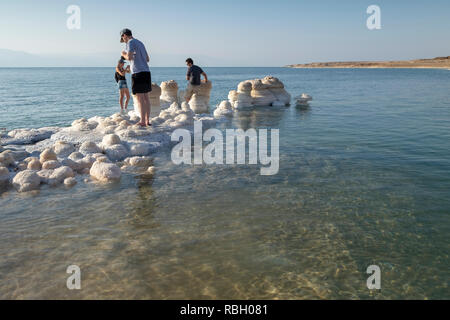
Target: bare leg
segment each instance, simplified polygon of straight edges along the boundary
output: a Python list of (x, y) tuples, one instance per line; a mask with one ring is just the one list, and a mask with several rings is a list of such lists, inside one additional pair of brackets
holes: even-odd
[(124, 89), (125, 93), (126, 100), (125, 103), (125, 109), (126, 111), (130, 100), (130, 94), (129, 89)]
[(145, 97), (146, 113), (146, 117), (145, 121), (147, 125), (150, 125), (150, 116), (151, 108), (150, 101), (148, 93), (147, 93), (143, 96)]
[(136, 96), (140, 109), (140, 116), (141, 122), (140, 120), (140, 125), (146, 125), (145, 119), (146, 119), (145, 103), (144, 96), (146, 94), (137, 93)]
[(122, 111), (123, 109), (124, 106), (123, 105), (124, 92), (123, 90), (125, 89), (120, 89), (119, 96), (119, 103)]

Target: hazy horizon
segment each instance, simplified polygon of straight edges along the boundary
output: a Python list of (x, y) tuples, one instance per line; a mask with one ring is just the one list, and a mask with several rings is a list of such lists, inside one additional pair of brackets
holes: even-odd
[[(125, 45), (119, 43), (119, 31), (126, 26), (132, 29), (135, 37), (144, 42), (151, 56), (151, 67), (182, 67), (186, 58), (191, 56), (199, 65), (214, 67), (280, 67), (291, 64), (318, 62), (408, 60), (450, 55), (450, 22), (446, 15), (450, 10), (450, 2), (441, 0), (431, 3), (424, 1), (357, 1), (345, 0), (338, 3), (328, 0), (317, 2), (284, 0), (276, 2), (249, 0), (243, 3), (235, 0), (216, 2), (201, 0), (189, 2), (174, 0), (169, 3), (161, 0), (148, 1), (136, 1), (132, 4), (125, 4), (116, 0), (100, 3), (83, 0), (75, 1), (40, 0), (39, 7), (29, 0), (20, 0), (13, 3), (1, 4), (0, 23), (7, 32), (0, 50), (0, 67), (105, 67), (115, 65)], [(365, 9), (374, 3), (381, 8), (381, 30), (370, 30), (365, 26), (368, 15)], [(80, 7), (81, 26), (80, 30), (68, 30), (66, 23), (71, 14), (65, 11), (72, 3)]]

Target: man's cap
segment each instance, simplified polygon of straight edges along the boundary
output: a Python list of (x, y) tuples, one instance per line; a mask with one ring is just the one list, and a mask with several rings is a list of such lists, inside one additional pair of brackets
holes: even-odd
[(120, 35), (121, 36), (120, 41), (121, 43), (124, 42), (122, 38), (123, 35), (132, 36), (132, 31), (130, 29), (124, 28), (126, 29), (121, 30)]

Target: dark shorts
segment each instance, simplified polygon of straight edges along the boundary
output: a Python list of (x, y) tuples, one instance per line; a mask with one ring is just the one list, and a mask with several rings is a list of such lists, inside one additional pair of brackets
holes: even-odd
[(132, 74), (132, 93), (134, 94), (143, 93), (147, 93), (151, 91), (151, 73), (149, 72), (139, 72), (141, 73)]

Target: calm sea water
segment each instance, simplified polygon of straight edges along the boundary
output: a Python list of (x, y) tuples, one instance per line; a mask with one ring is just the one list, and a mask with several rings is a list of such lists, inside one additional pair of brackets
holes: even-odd
[[(293, 96), (306, 92), (315, 98), (310, 108), (262, 108), (238, 113), (232, 121), (220, 126), (238, 128), (280, 128), (280, 172), (274, 176), (259, 176), (259, 166), (174, 166), (166, 151), (155, 157), (157, 172), (154, 178), (125, 174), (120, 183), (111, 185), (79, 184), (72, 189), (43, 187), (37, 196), (5, 192), (0, 197), (0, 299), (53, 298), (219, 299), (301, 299), (305, 298), (370, 299), (449, 299), (450, 203), (450, 72), (446, 70), (310, 70), (274, 68), (204, 68), (213, 82), (212, 108), (243, 80), (272, 75), (280, 78)], [(76, 118), (111, 114), (119, 109), (112, 69), (67, 68), (63, 69), (0, 69), (0, 127), (8, 128), (68, 125)], [(69, 291), (66, 287), (66, 267), (73, 264), (80, 266), (82, 273), (82, 291)], [(153, 68), (153, 81), (174, 79), (183, 84), (185, 68)], [(366, 285), (366, 268), (373, 264), (380, 266), (382, 274), (381, 291), (369, 291)]]

